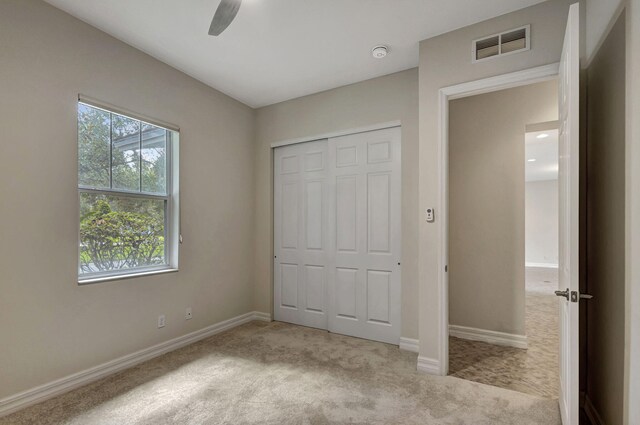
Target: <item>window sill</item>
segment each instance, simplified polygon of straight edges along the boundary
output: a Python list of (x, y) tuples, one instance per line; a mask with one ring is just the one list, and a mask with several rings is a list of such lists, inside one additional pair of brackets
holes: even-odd
[(153, 270), (148, 271), (132, 272), (134, 273), (116, 275), (96, 277), (84, 278), (78, 278), (78, 285), (85, 285), (98, 283), (110, 281), (121, 280), (154, 275), (170, 273), (178, 272), (180, 269), (172, 268), (165, 269)]

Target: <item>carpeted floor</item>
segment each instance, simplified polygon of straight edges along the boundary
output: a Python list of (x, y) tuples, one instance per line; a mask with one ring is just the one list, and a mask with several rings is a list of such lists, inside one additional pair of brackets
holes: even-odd
[(450, 338), (450, 374), (457, 377), (552, 399), (559, 398), (558, 346), (559, 342), (558, 329), (558, 301), (554, 293), (558, 286), (557, 269), (539, 268), (526, 268), (526, 331), (528, 339), (528, 349), (525, 350), (454, 338)]
[(1, 419), (0, 424), (344, 424), (471, 424), (475, 425), (522, 424), (560, 425), (558, 402), (521, 393), (451, 377), (430, 376), (416, 371), (416, 354), (401, 351), (395, 346), (328, 333), (323, 331), (276, 322), (252, 322), (150, 361), (102, 380)]

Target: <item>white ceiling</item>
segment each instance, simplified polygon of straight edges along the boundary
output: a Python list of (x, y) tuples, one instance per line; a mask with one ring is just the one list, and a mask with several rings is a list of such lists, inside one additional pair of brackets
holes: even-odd
[[(525, 181), (535, 181), (554, 180), (558, 178), (558, 129), (546, 131), (530, 132), (525, 134)], [(548, 137), (540, 139), (537, 137), (542, 134), (547, 134)], [(530, 159), (536, 159), (531, 163)]]
[[(544, 1), (540, 0), (244, 0), (236, 19), (222, 35), (216, 38), (207, 34), (211, 20), (220, 0), (45, 0), (55, 6), (252, 107), (259, 107), (418, 66), (418, 42), (423, 39)], [(369, 51), (377, 44), (388, 44), (391, 52), (384, 60), (373, 59)]]

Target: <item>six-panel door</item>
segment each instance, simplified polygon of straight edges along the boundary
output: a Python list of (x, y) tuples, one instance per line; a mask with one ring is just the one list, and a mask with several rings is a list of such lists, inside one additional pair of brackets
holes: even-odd
[(318, 328), (327, 329), (327, 284), (329, 252), (327, 213), (328, 209), (328, 200), (327, 177), (328, 173), (327, 154), (327, 140), (293, 145), (276, 149), (274, 159), (274, 305), (275, 319)]
[(398, 344), (400, 336), (401, 304), (400, 256), (401, 240), (400, 214), (401, 210), (400, 151), (400, 128), (392, 128), (329, 139), (329, 177), (332, 190), (330, 201), (330, 252), (329, 299), (329, 330), (338, 333), (391, 343)]

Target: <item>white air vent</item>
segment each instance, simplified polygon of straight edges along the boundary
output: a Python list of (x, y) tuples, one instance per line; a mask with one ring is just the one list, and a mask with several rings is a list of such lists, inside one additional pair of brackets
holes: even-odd
[(472, 61), (476, 62), (529, 50), (530, 48), (530, 24), (522, 27), (474, 40), (472, 46)]

